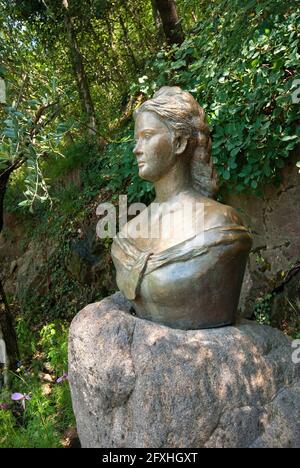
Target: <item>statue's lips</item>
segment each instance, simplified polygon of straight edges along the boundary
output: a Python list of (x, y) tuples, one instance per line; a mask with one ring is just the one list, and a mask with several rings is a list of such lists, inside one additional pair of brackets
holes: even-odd
[(138, 165), (139, 167), (146, 164), (144, 161), (138, 161)]

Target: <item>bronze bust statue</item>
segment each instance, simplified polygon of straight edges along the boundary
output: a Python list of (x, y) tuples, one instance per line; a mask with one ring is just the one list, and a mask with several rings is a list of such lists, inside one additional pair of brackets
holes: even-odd
[[(153, 203), (132, 220), (127, 223), (115, 237), (112, 246), (112, 257), (116, 268), (118, 288), (131, 302), (137, 316), (175, 328), (194, 329), (225, 326), (234, 323), (247, 259), (252, 243), (251, 237), (235, 210), (212, 199), (217, 189), (216, 177), (211, 159), (211, 141), (203, 110), (192, 96), (178, 87), (163, 87), (149, 100), (143, 103), (135, 112), (135, 131), (136, 145), (134, 151), (138, 164), (140, 177), (155, 184), (156, 197)], [(176, 217), (182, 207), (193, 207), (189, 218)], [(168, 230), (155, 229), (168, 217), (174, 221), (167, 223)], [(137, 233), (137, 225), (150, 227), (150, 234)]]

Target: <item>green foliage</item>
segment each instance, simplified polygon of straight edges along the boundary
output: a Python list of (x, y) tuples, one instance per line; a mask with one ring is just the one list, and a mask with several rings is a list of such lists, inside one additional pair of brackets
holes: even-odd
[[(50, 133), (49, 128), (44, 129), (40, 124), (34, 124), (33, 119), (33, 115), (29, 112), (23, 112), (17, 111), (15, 107), (8, 107), (5, 109), (7, 118), (2, 129), (2, 139), (0, 143), (0, 172), (4, 172), (10, 164), (20, 163), (25, 165), (24, 172), (24, 194), (26, 199), (20, 202), (18, 206), (25, 207), (29, 207), (33, 212), (33, 206), (37, 201), (41, 203), (49, 200), (49, 195), (47, 181), (44, 177), (42, 170), (42, 159), (47, 152), (57, 153), (59, 144), (65, 132), (69, 130), (69, 127), (60, 123), (54, 131)], [(43, 104), (41, 102), (37, 112), (51, 104)], [(38, 105), (38, 100), (34, 106)], [(34, 141), (31, 135), (34, 135)]]
[[(266, 183), (278, 182), (278, 170), (284, 166), (286, 159), (300, 137), (299, 106), (292, 103), (291, 92), (294, 80), (299, 76), (299, 8), (276, 0), (265, 0), (259, 3), (235, 0), (229, 4), (223, 0), (208, 3), (192, 1), (177, 3), (185, 26), (193, 27), (181, 47), (163, 48), (155, 56), (154, 32), (150, 8), (144, 2), (134, 7), (138, 16), (134, 19), (130, 16), (133, 6), (132, 2), (90, 2), (87, 9), (80, 3), (69, 2), (69, 9), (74, 12), (75, 27), (83, 54), (87, 59), (87, 72), (97, 113), (100, 117), (99, 133), (107, 135), (111, 123), (120, 113), (120, 108), (129, 98), (141, 92), (149, 96), (163, 84), (178, 84), (194, 94), (205, 108), (212, 131), (213, 141), (213, 160), (223, 183), (232, 191), (256, 190), (259, 194)], [(69, 75), (73, 73), (64, 57), (69, 44), (57, 20), (63, 12), (60, 2), (42, 5), (36, 2), (17, 2), (12, 10), (7, 9), (4, 24), (4, 63), (10, 63), (13, 57), (24, 75), (23, 61), (26, 65), (26, 99), (21, 98), (21, 108), (16, 111), (11, 106), (11, 112), (17, 114), (3, 120), (10, 123), (4, 129), (0, 164), (13, 159), (17, 148), (28, 153), (24, 192), (26, 199), (18, 201), (25, 207), (33, 207), (33, 200), (43, 202), (49, 199), (47, 176), (42, 176), (43, 158), (51, 159), (56, 150), (67, 157), (54, 160), (53, 172), (49, 169), (49, 179), (57, 177), (59, 169), (66, 171), (72, 158), (68, 153), (68, 140), (62, 141), (64, 122), (69, 121), (66, 131), (72, 126), (73, 137), (77, 137), (83, 119), (74, 97), (75, 87)], [(152, 197), (151, 187), (138, 178), (135, 164), (131, 155), (131, 133), (126, 128), (118, 143), (109, 145), (103, 160), (105, 164), (103, 175), (109, 189), (117, 193), (127, 187), (130, 200)], [(58, 124), (44, 136), (40, 135), (32, 146), (19, 141), (23, 130), (28, 137), (28, 127), (40, 105), (49, 103), (63, 95)], [(18, 100), (17, 93), (23, 86), (21, 78), (16, 79), (16, 72), (4, 66), (10, 97)], [(18, 51), (8, 47), (5, 41), (13, 30)], [(45, 52), (45, 47), (49, 49), (53, 63), (42, 64), (39, 59)], [(79, 32), (88, 25), (91, 31), (87, 42)], [(28, 19), (19, 35), (14, 25), (21, 20)], [(137, 84), (131, 85), (135, 75), (143, 70)], [(142, 68), (147, 54), (149, 58), (148, 66)], [(66, 211), (71, 212), (71, 207), (66, 199)], [(63, 145), (52, 147), (61, 141)], [(72, 193), (65, 198), (74, 198)]]
[(271, 325), (271, 317), (270, 319), (271, 305), (273, 296), (270, 292), (264, 296), (259, 298), (258, 298), (254, 305), (254, 315), (257, 322), (261, 324), (267, 325)]
[(56, 374), (60, 375), (67, 371), (67, 340), (68, 328), (67, 324), (53, 323), (49, 323), (43, 326), (39, 333), (40, 335), (40, 339), (39, 344), (42, 348), (46, 356), (47, 361), (49, 361), (52, 367), (56, 370)]
[[(62, 224), (63, 219), (72, 214), (73, 218), (80, 214), (86, 207), (89, 202), (99, 194), (101, 189), (111, 194), (112, 199), (117, 201), (119, 194), (128, 194), (128, 203), (138, 200), (147, 203), (153, 199), (154, 193), (153, 185), (141, 179), (138, 175), (137, 163), (132, 151), (134, 146), (133, 131), (130, 127), (124, 129), (117, 139), (106, 146), (104, 150), (95, 145), (82, 140), (70, 145), (62, 147), (63, 154), (54, 155), (50, 158), (41, 161), (41, 168), (44, 176), (49, 182), (48, 190), (52, 201), (52, 211), (38, 210), (38, 205), (35, 206), (36, 219), (40, 216), (46, 220), (50, 217), (54, 222), (48, 223), (47, 228), (48, 236), (52, 229), (54, 235)], [(6, 196), (6, 206), (8, 211), (23, 213), (22, 204), (16, 207), (16, 200), (22, 200), (22, 192), (25, 186), (26, 171), (22, 170), (14, 174)], [(75, 183), (69, 175), (76, 172), (77, 182)], [(40, 218), (39, 226), (43, 229)]]
[(47, 175), (47, 177), (55, 182), (58, 179), (62, 179), (66, 175), (75, 169), (82, 167), (83, 165), (87, 166), (87, 162), (91, 160), (92, 154), (96, 149), (94, 146), (83, 140), (79, 140), (71, 144), (65, 145), (61, 148), (62, 152), (61, 154), (56, 154), (49, 161), (49, 158), (45, 160), (45, 172)]
[(35, 39), (33, 31), (13, 21), (8, 15), (2, 2), (0, 2), (0, 20), (3, 20), (0, 42), (2, 49), (3, 72), (7, 88), (7, 106), (1, 106), (0, 111), (0, 176), (11, 169), (24, 165), (23, 191), (25, 196), (19, 202), (20, 206), (32, 209), (36, 202), (43, 203), (49, 199), (48, 186), (41, 169), (41, 162), (45, 155), (55, 154), (62, 139), (73, 125), (73, 121), (70, 117), (67, 124), (58, 118), (59, 113), (63, 119), (62, 108), (66, 109), (68, 105), (69, 93), (69, 87), (64, 85), (58, 72), (52, 64), (46, 62), (46, 51), (39, 45)]
[(35, 335), (32, 329), (32, 324), (31, 317), (25, 316), (20, 316), (16, 318), (16, 332), (18, 337), (19, 349), (21, 356), (33, 356), (37, 350), (36, 345), (37, 345)]
[[(43, 174), (44, 158), (50, 160), (58, 152), (68, 163), (72, 159), (68, 153), (63, 153), (72, 138), (78, 139), (87, 135), (86, 120), (78, 95), (78, 91), (71, 59), (66, 60), (66, 54), (72, 59), (72, 45), (64, 27), (64, 17), (66, 12), (59, 0), (48, 3), (34, 1), (6, 2), (0, 0), (0, 18), (2, 29), (0, 37), (1, 59), (1, 74), (6, 80), (8, 108), (0, 108), (0, 175), (12, 164), (19, 162), (24, 164), (23, 197), (17, 197), (19, 205), (25, 209), (38, 209), (40, 204), (51, 200), (49, 193), (49, 180), (56, 176), (55, 169), (69, 170), (67, 165), (54, 163), (54, 171), (48, 170), (50, 179)], [(145, 0), (136, 5), (132, 2), (114, 1), (93, 1), (88, 4), (69, 0), (68, 7), (74, 21), (74, 30), (83, 58), (91, 94), (97, 116), (99, 135), (107, 134), (112, 120), (120, 116), (121, 108), (129, 101), (128, 88), (137, 70), (142, 66), (144, 58), (142, 52), (153, 48), (153, 39), (154, 27), (150, 8)], [(90, 31), (90, 35), (82, 34), (86, 28)], [(66, 210), (71, 210), (66, 201)]]
[[(5, 390), (0, 393), (0, 402), (10, 404), (10, 410), (0, 410), (0, 447), (19, 448), (48, 448), (61, 447), (64, 431), (75, 424), (68, 384), (66, 381), (59, 384), (55, 383), (56, 378), (60, 376), (67, 368), (67, 328), (65, 324), (49, 323), (33, 334), (31, 327), (20, 318), (18, 325), (19, 340), (23, 354), (23, 359), (12, 379), (12, 391), (30, 395), (31, 399), (26, 401), (25, 412), (19, 402), (12, 402), (10, 398), (11, 392)], [(46, 364), (49, 373), (47, 375), (52, 377), (52, 383), (45, 383), (41, 372)], [(24, 354), (25, 350), (34, 350), (34, 354)], [(26, 329), (30, 334), (24, 334)]]
[[(90, 90), (98, 119), (100, 134), (106, 134), (110, 124), (120, 113), (120, 106), (129, 99), (128, 89), (137, 71), (144, 65), (144, 55), (149, 49), (153, 51), (156, 45), (151, 8), (148, 0), (141, 0), (137, 3), (132, 0), (98, 0), (84, 1), (68, 0), (68, 7), (74, 23), (74, 30), (77, 37), (80, 50), (84, 59), (84, 65), (90, 86)], [(74, 81), (74, 72), (72, 66), (72, 52), (64, 21), (65, 11), (61, 0), (54, 0), (47, 2), (28, 0), (21, 1), (17, 0), (6, 6), (6, 15), (12, 17), (13, 22), (20, 22), (35, 33), (34, 44), (47, 50), (48, 56), (46, 60), (47, 65), (53, 61), (68, 87), (72, 88), (72, 95), (70, 99), (71, 113), (77, 121), (84, 124), (84, 120), (80, 106)]]
[(277, 182), (278, 170), (285, 166), (285, 160), (300, 138), (300, 106), (292, 102), (293, 81), (300, 76), (299, 32), (300, 16), (300, 7), (279, 1), (246, 2), (239, 0), (235, 0), (229, 3), (224, 1), (202, 3), (202, 16), (190, 35), (179, 48), (175, 47), (171, 50), (161, 50), (157, 55), (155, 60), (151, 59), (144, 75), (132, 88), (132, 92), (140, 91), (149, 96), (162, 85), (179, 85), (193, 94), (205, 109), (212, 132), (213, 142), (213, 160), (222, 181), (232, 191), (254, 190), (260, 193), (266, 183)]

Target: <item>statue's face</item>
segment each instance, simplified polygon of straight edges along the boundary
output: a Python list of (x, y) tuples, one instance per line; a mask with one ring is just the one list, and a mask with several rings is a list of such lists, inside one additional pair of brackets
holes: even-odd
[(155, 182), (161, 179), (166, 174), (167, 174), (174, 165), (176, 161), (176, 155), (174, 149), (174, 135), (155, 113), (147, 111), (144, 111), (137, 115), (135, 126), (135, 133), (136, 145), (134, 149), (134, 153), (137, 159), (139, 170), (139, 176), (148, 181)]

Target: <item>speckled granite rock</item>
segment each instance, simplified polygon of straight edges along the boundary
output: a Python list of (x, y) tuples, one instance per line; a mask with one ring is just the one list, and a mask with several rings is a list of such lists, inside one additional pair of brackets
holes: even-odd
[(293, 364), (291, 342), (279, 330), (249, 322), (234, 326), (208, 330), (186, 331), (173, 329), (137, 318), (129, 313), (130, 305), (119, 292), (99, 302), (88, 306), (79, 313), (72, 322), (69, 339), (69, 377), (78, 432), (83, 447), (142, 447), (151, 448), (170, 447), (189, 448), (212, 447), (300, 447), (300, 364)]

